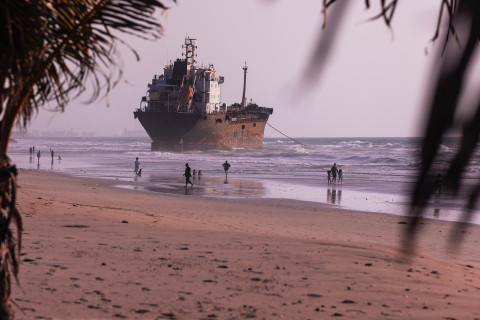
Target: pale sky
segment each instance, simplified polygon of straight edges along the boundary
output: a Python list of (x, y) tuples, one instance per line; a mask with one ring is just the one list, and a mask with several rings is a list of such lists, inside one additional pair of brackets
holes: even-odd
[[(378, 13), (378, 7), (366, 10), (363, 1), (357, 1), (349, 10), (322, 79), (310, 92), (298, 91), (303, 72), (310, 58), (323, 22), (320, 0), (304, 0), (296, 2), (284, 0), (179, 0), (161, 19), (164, 29), (164, 37), (154, 43), (136, 39), (128, 42), (140, 53), (141, 59), (138, 63), (127, 49), (121, 49), (124, 65), (124, 77), (127, 83), (119, 83), (109, 95), (110, 108), (102, 98), (90, 105), (85, 105), (82, 98), (73, 100), (62, 114), (41, 110), (28, 128), (29, 132), (73, 130), (80, 132), (94, 132), (98, 135), (120, 134), (124, 130), (144, 130), (132, 115), (154, 74), (162, 74), (164, 65), (182, 55), (185, 35), (197, 39), (197, 60), (199, 64), (214, 64), (218, 74), (226, 78), (222, 87), (222, 101), (228, 104), (241, 101), (244, 62), (248, 64), (247, 97), (262, 106), (275, 108), (268, 123), (292, 137), (391, 137), (418, 136), (422, 134), (421, 126), (428, 84), (430, 67), (442, 42), (431, 44), (430, 40), (434, 33), (439, 6), (439, 0), (406, 0), (399, 3), (393, 22), (393, 31), (389, 30), (381, 20), (366, 21)], [(269, 137), (281, 136), (268, 126), (264, 136)], [(370, 1), (376, 6), (378, 1)]]

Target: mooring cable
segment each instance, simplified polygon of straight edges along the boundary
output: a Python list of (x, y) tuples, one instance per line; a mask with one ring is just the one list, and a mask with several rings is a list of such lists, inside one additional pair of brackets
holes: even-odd
[(278, 132), (288, 138), (305, 147), (309, 147), (310, 146), (297, 140), (285, 134), (271, 125), (267, 122), (267, 125), (270, 126), (270, 127)]

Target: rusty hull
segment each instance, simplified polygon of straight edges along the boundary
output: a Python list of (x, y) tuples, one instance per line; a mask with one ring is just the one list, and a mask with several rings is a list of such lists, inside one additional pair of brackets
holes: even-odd
[(135, 115), (145, 129), (152, 140), (151, 146), (152, 150), (175, 151), (198, 150), (242, 148), (253, 149), (262, 148), (265, 127), (268, 119), (268, 115), (252, 115), (247, 118), (237, 119), (229, 117), (224, 113), (203, 115), (188, 113), (156, 112), (140, 111), (136, 111)]

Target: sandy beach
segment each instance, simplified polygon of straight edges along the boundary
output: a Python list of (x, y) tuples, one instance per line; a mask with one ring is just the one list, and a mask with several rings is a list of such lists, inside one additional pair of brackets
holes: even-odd
[(400, 216), (341, 210), (317, 203), (275, 199), (242, 199), (232, 200), (205, 198), (186, 195), (167, 195), (112, 187), (113, 181), (72, 177), (48, 172), (20, 171), (18, 179), (18, 206), (24, 220), (24, 229), (19, 285), (14, 285), (12, 295), (15, 302), (17, 319), (262, 319), (324, 319), (334, 317), (352, 319), (480, 319), (480, 289), (479, 226), (472, 226), (457, 233), (464, 238), (460, 247), (448, 246), (453, 223), (430, 220), (422, 224), (414, 254), (406, 256), (399, 251), (404, 230), (408, 225), (408, 219)]

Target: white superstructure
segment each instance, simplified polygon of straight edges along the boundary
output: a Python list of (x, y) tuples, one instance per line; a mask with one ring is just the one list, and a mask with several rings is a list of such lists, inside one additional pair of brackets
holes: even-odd
[(203, 114), (208, 114), (227, 111), (227, 107), (221, 104), (221, 85), (224, 81), (223, 77), (217, 77), (215, 68), (212, 64), (206, 67), (197, 67), (195, 64), (195, 40), (187, 37), (184, 44), (185, 52), (185, 59), (177, 59), (175, 62), (165, 66), (163, 75), (154, 77), (148, 87), (147, 95), (143, 100), (147, 105), (144, 107), (154, 110), (159, 110), (183, 112), (197, 112)]

